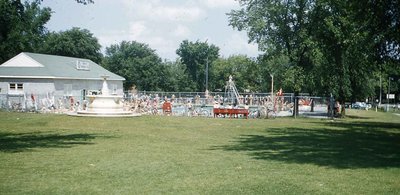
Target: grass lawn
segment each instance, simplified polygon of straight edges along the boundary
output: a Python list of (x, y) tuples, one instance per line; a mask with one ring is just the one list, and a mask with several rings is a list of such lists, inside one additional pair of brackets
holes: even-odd
[(332, 121), (324, 119), (292, 118), (279, 118), (272, 120), (258, 120), (142, 116), (135, 118), (84, 118), (56, 115), (0, 112), (0, 194), (400, 194), (400, 116), (392, 114), (369, 111), (348, 111), (349, 117)]

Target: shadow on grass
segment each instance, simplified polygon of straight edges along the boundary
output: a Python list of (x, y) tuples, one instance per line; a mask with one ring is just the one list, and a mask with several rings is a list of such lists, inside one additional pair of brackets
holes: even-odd
[(383, 132), (391, 131), (395, 131), (400, 134), (400, 123), (379, 122), (362, 121), (352, 122), (342, 121), (344, 122), (324, 122), (320, 121), (322, 122), (315, 122), (315, 124), (325, 125), (334, 127), (338, 127), (351, 130), (355, 130), (364, 132), (373, 131), (385, 131)]
[[(325, 123), (325, 125), (320, 125), (324, 128), (309, 129), (303, 128), (282, 128), (266, 129), (267, 134), (259, 135), (242, 135), (232, 142), (232, 144), (213, 148), (229, 151), (233, 151), (246, 152), (255, 159), (281, 161), (291, 163), (310, 164), (338, 168), (377, 168), (400, 167), (400, 133), (399, 124), (395, 123)], [(335, 129), (329, 128), (331, 126), (340, 127), (344, 129)]]
[(12, 133), (0, 133), (0, 152), (20, 152), (32, 150), (38, 148), (68, 148), (79, 145), (86, 145), (95, 144), (91, 141), (100, 135), (83, 133), (75, 134), (59, 134), (37, 133), (20, 133), (16, 134)]
[(369, 119), (372, 117), (368, 117), (353, 115), (348, 115), (350, 114), (346, 115), (345, 114), (346, 118), (355, 119)]

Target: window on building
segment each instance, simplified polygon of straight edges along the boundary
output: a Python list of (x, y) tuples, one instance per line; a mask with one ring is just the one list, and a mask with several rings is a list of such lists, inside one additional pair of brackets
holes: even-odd
[(9, 90), (10, 88), (9, 92), (12, 93), (23, 93), (23, 84), (21, 83), (10, 83), (9, 86)]
[(17, 90), (19, 91), (23, 91), (23, 84), (19, 83), (18, 85), (17, 83)]

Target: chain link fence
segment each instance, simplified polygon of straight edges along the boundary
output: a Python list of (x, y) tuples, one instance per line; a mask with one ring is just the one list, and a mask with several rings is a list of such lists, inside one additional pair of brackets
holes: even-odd
[[(273, 111), (276, 116), (293, 116), (295, 98), (293, 93), (285, 93), (280, 96), (272, 95), (269, 93), (240, 93), (239, 100), (236, 104), (227, 103), (223, 92), (211, 92), (207, 94), (203, 92), (168, 92), (146, 91), (140, 91), (136, 93), (124, 92), (124, 109), (143, 114), (154, 115), (158, 115), (165, 114), (163, 108), (163, 104), (168, 101), (173, 106), (169, 115), (178, 116), (198, 116), (213, 117), (213, 108), (218, 107), (236, 108), (238, 107), (248, 109), (250, 118), (262, 118), (264, 112)], [(58, 96), (51, 93), (45, 94), (0, 94), (0, 103), (1, 109), (8, 111), (27, 112), (54, 113), (62, 113), (73, 112), (86, 109), (88, 103), (84, 96)], [(319, 97), (312, 97), (305, 94), (296, 97), (299, 99), (299, 115), (324, 116), (328, 113), (329, 98)]]

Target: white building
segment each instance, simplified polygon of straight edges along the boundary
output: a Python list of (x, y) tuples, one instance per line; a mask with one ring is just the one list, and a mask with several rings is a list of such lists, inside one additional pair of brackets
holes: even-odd
[(30, 98), (33, 99), (40, 96), (63, 98), (65, 99), (73, 97), (75, 101), (84, 100), (89, 91), (102, 89), (102, 76), (108, 76), (107, 80), (110, 92), (114, 94), (123, 95), (123, 84), (124, 78), (107, 70), (90, 60), (78, 58), (30, 53), (23, 52), (0, 65), (0, 95), (4, 102), (4, 97), (6, 97), (8, 102), (10, 97), (24, 97), (25, 100)]

